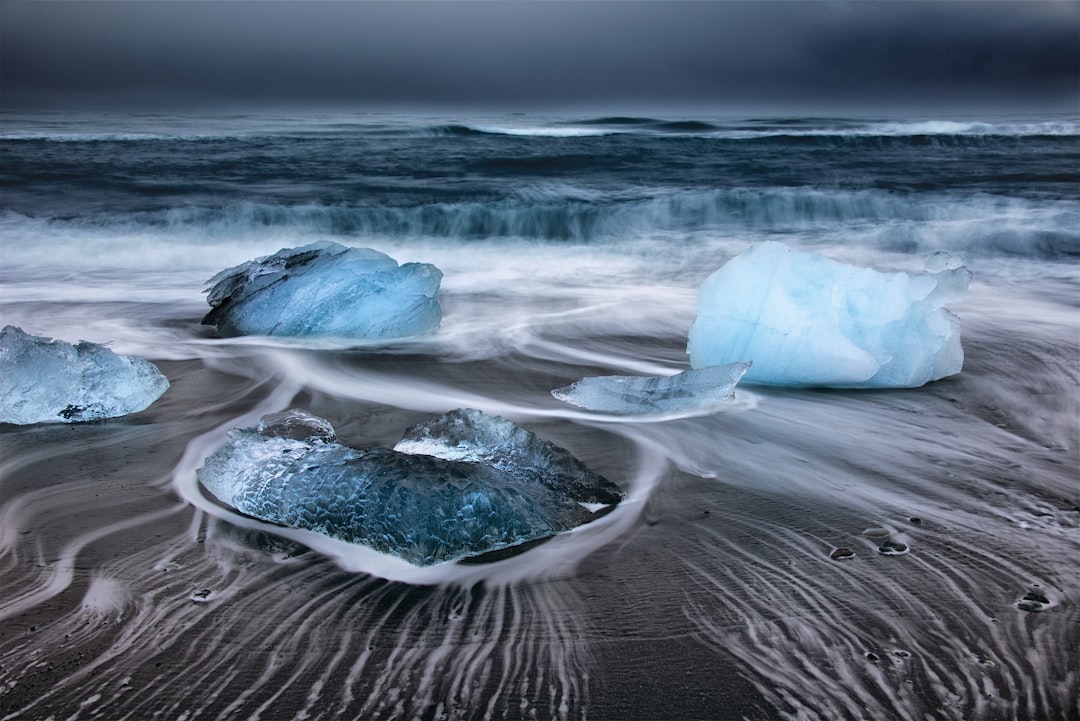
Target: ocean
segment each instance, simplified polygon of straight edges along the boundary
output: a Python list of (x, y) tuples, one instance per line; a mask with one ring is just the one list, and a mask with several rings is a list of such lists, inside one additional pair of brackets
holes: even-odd
[[(0, 719), (875, 719), (1076, 719), (1080, 710), (1080, 117), (877, 118), (465, 115), (314, 112), (269, 114), (3, 114), (0, 118), (0, 323), (73, 342), (82, 338), (155, 361), (173, 385), (149, 410), (104, 422), (0, 428)], [(622, 488), (628, 499), (603, 518), (506, 559), (414, 569), (342, 543), (244, 517), (207, 499), (194, 474), (230, 428), (253, 426), (264, 413), (299, 407), (332, 421), (342, 441), (359, 448), (393, 445), (407, 427), (464, 406), (504, 416), (562, 447)], [(961, 257), (974, 276), (958, 314), (965, 356), (962, 373), (916, 389), (860, 391), (739, 386), (730, 407), (658, 417), (596, 414), (561, 403), (549, 391), (595, 375), (670, 375), (689, 368), (685, 347), (700, 283), (733, 256), (765, 240), (876, 269), (918, 271), (935, 250)], [(443, 271), (441, 328), (428, 336), (374, 343), (219, 336), (202, 319), (208, 278), (228, 266), (319, 240), (383, 251), (399, 261), (431, 262)], [(903, 556), (877, 552), (885, 534), (909, 547)]]

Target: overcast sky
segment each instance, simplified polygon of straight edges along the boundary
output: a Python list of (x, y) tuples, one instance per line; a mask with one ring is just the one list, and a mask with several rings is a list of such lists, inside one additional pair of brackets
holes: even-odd
[(877, 0), (838, 2), (823, 0), (728, 2), (437, 1), (351, 2), (169, 1), (81, 2), (0, 0), (0, 108), (7, 110), (101, 108), (347, 107), (357, 109), (622, 109), (666, 107), (685, 109), (912, 110), (1080, 111), (1080, 1)]

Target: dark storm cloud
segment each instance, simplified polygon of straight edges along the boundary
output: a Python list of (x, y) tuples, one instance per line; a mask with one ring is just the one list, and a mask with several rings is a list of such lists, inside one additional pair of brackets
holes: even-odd
[(799, 103), (927, 104), (959, 102), (990, 105), (1033, 104), (1075, 110), (1078, 102), (1080, 5), (1075, 2), (921, 2), (917, 0), (863, 2), (443, 2), (9, 2), (3, 5), (0, 103), (3, 107), (174, 106), (229, 103), (547, 106), (663, 103), (710, 106)]

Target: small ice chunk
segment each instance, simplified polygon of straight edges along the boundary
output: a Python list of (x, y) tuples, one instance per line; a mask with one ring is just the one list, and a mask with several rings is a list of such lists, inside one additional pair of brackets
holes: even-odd
[(567, 403), (590, 410), (619, 414), (641, 414), (666, 413), (719, 408), (732, 401), (734, 387), (750, 367), (751, 362), (736, 362), (723, 365), (688, 370), (668, 377), (601, 376), (584, 378), (566, 387), (556, 389), (551, 392), (554, 397)]
[(17, 327), (8, 325), (0, 331), (0, 422), (24, 425), (39, 423), (71, 423), (116, 417), (144, 410), (169, 388), (169, 381), (151, 362), (135, 357), (118, 355), (104, 346), (83, 341), (75, 345), (29, 334)]
[(701, 368), (749, 358), (754, 362), (744, 381), (769, 385), (881, 388), (915, 387), (960, 372), (963, 362), (958, 319), (943, 306), (963, 298), (972, 274), (949, 255), (933, 255), (925, 273), (883, 272), (855, 266), (792, 249), (778, 242), (763, 242), (736, 257), (708, 277), (699, 290), (698, 313), (689, 333), (688, 350), (692, 367)]
[(276, 437), (313, 442), (333, 442), (337, 440), (336, 433), (331, 424), (326, 420), (302, 410), (293, 408), (282, 412), (263, 415), (257, 427), (257, 432), (268, 437)]
[(567, 451), (502, 417), (490, 415), (474, 409), (458, 409), (431, 421), (411, 427), (393, 449), (403, 453), (428, 455), (449, 460), (488, 464), (529, 482), (538, 482), (560, 493), (568, 494), (580, 503), (617, 504), (622, 497), (622, 491), (614, 484), (593, 472)]
[(297, 248), (292, 248), (224, 270), (210, 279), (207, 299), (212, 309), (203, 319), (203, 324), (215, 325), (221, 335), (334, 336), (361, 339), (392, 339), (421, 334), (436, 329), (441, 321), (441, 308), (437, 296), (442, 277), (440, 269), (425, 263), (406, 263), (400, 266), (390, 257), (373, 249), (351, 248), (325, 241)]
[[(481, 431), (470, 436), (477, 451), (465, 461), (379, 448), (362, 451), (312, 436), (299, 428), (333, 429), (327, 421), (304, 413), (282, 423), (282, 413), (264, 418), (259, 429), (231, 429), (223, 447), (207, 458), (197, 474), (202, 485), (222, 502), (249, 516), (291, 527), (311, 530), (351, 543), (361, 544), (421, 566), (455, 560), (552, 536), (588, 522), (594, 515), (581, 504), (597, 494), (581, 494), (567, 465), (597, 483), (612, 485), (616, 502), (621, 495), (616, 486), (591, 473), (565, 451), (550, 444), (553, 461), (547, 468), (526, 464), (544, 443), (527, 431), (484, 435), (485, 428), (513, 423), (474, 411), (456, 411), (456, 418), (470, 418), (469, 425)], [(485, 437), (527, 442), (528, 448), (490, 448), (482, 445)], [(430, 428), (455, 428), (455, 422), (436, 420)]]

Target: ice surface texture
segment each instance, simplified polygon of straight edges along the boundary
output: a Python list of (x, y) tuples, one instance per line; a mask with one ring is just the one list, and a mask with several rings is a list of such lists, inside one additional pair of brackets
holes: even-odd
[(153, 364), (140, 358), (118, 355), (102, 345), (82, 341), (75, 345), (29, 334), (14, 326), (8, 326), (0, 330), (0, 422), (24, 425), (39, 423), (72, 423), (121, 416), (146, 409), (168, 389), (170, 383)]
[(542, 484), (554, 492), (567, 495), (580, 503), (617, 504), (623, 495), (617, 486), (589, 470), (568, 452), (508, 420), (472, 409), (458, 409), (427, 423), (417, 425), (407, 430), (394, 449), (403, 453), (428, 455), (448, 460), (487, 464), (506, 472), (522, 482)]
[(707, 278), (699, 290), (698, 314), (690, 329), (688, 351), (694, 369), (748, 359), (754, 362), (744, 381), (772, 385), (883, 388), (915, 387), (960, 372), (963, 362), (958, 319), (943, 305), (963, 298), (972, 274), (943, 253), (931, 257), (924, 273), (881, 272), (798, 251), (776, 242), (764, 242), (737, 256)]
[(553, 390), (552, 395), (562, 401), (586, 409), (617, 414), (643, 414), (668, 413), (719, 408), (732, 401), (734, 387), (751, 366), (751, 362), (736, 362), (718, 366), (713, 366), (685, 371), (669, 377), (647, 377), (613, 376), (587, 377), (566, 387)]
[(258, 429), (230, 430), (225, 445), (207, 459), (197, 473), (201, 484), (222, 502), (249, 516), (291, 527), (312, 530), (351, 543), (361, 544), (421, 566), (472, 556), (554, 535), (590, 521), (593, 515), (582, 502), (616, 503), (622, 497), (618, 487), (587, 469), (570, 454), (503, 419), (472, 410), (460, 410), (406, 432), (406, 438), (421, 437), (431, 442), (427, 447), (464, 448), (459, 460), (387, 449), (357, 450), (335, 442), (328, 422), (299, 410), (264, 418)]
[(443, 273), (434, 266), (423, 263), (407, 263), (400, 266), (389, 256), (371, 249), (351, 248), (325, 241), (298, 248), (283, 249), (274, 255), (250, 261), (223, 271), (209, 280), (208, 301), (212, 309), (201, 322), (216, 326), (221, 335), (332, 336), (362, 339), (394, 339), (420, 334), (437, 328), (441, 320), (441, 309), (437, 296)]

